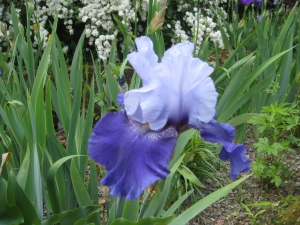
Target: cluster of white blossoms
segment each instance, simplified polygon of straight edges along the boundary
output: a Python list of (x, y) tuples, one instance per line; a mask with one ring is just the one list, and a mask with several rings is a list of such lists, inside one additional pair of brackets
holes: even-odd
[(8, 34), (9, 36), (9, 29), (8, 31), (5, 24), (0, 22), (0, 51), (2, 52), (4, 47), (5, 49), (7, 46), (7, 42), (6, 39)]
[[(74, 33), (73, 26), (74, 11), (71, 7), (71, 6), (74, 2), (75, 1), (80, 1), (78, 0), (33, 0), (36, 6), (34, 11), (36, 18), (38, 18), (40, 24), (45, 25), (46, 22), (49, 16), (50, 17), (55, 18), (57, 14), (58, 18), (63, 19), (67, 30), (68, 30), (71, 35)], [(32, 20), (35, 24), (37, 22), (33, 16)]]
[(209, 16), (205, 17), (201, 15), (201, 12), (192, 13), (188, 12), (186, 14), (185, 20), (187, 23), (192, 29), (192, 33), (193, 39), (195, 42), (195, 54), (199, 54), (200, 46), (204, 38), (209, 37), (212, 42), (218, 47), (223, 49), (224, 47), (220, 30), (216, 30), (217, 25)]
[[(115, 39), (118, 31), (117, 30), (118, 28), (114, 22), (112, 15), (116, 15), (120, 20), (127, 28), (128, 30), (132, 30), (131, 24), (135, 21), (135, 5), (133, 5), (131, 1), (127, 0), (82, 0), (82, 2), (85, 6), (79, 9), (79, 19), (87, 25), (85, 25), (86, 31), (86, 36), (88, 40), (89, 45), (93, 46), (95, 43), (97, 50), (98, 56), (101, 60), (106, 61), (108, 57), (111, 50), (112, 43)], [(146, 20), (147, 1), (141, 1), (141, 6), (139, 11), (141, 16), (141, 20)]]
[[(182, 42), (189, 40), (193, 40), (195, 43), (195, 54), (199, 54), (200, 46), (203, 40), (208, 37), (216, 46), (223, 49), (224, 45), (222, 39), (221, 33), (215, 20), (223, 21), (227, 16), (225, 10), (218, 4), (227, 2), (227, 0), (214, 0), (216, 1), (202, 0), (195, 1), (192, 3), (186, 3), (182, 0), (180, 0), (177, 9), (178, 12), (186, 13), (182, 20), (190, 27), (190, 30), (183, 30), (179, 20), (175, 22), (174, 37), (171, 42), (174, 44), (179, 40)], [(196, 5), (201, 5), (201, 8), (192, 7)]]
[[(48, 38), (49, 32), (45, 29), (48, 18), (54, 19), (57, 14), (58, 18), (59, 18), (64, 20), (64, 24), (70, 35), (74, 34), (73, 26), (74, 12), (74, 10), (70, 7), (74, 2), (79, 0), (33, 0), (33, 2), (35, 6), (34, 12), (35, 16), (31, 18), (33, 24), (38, 24), (39, 26), (38, 28), (40, 37), (43, 42), (43, 46), (45, 46), (48, 40)], [(33, 45), (36, 46), (38, 43), (38, 39), (35, 37)], [(34, 26), (31, 26), (31, 29), (34, 30)]]
[(0, 4), (0, 19), (2, 22), (6, 22), (10, 20), (10, 17), (9, 8), (5, 7), (5, 6), (4, 4)]
[[(181, 42), (185, 42), (189, 40), (189, 36), (186, 33), (182, 28), (180, 21), (179, 20), (175, 22), (174, 33), (174, 38), (171, 39), (171, 41), (174, 45), (175, 44), (178, 42), (179, 39)], [(170, 28), (170, 26), (171, 25), (167, 24), (167, 27)]]
[[(4, 51), (4, 48), (8, 48), (9, 42), (12, 41), (13, 37), (13, 32), (10, 32), (13, 30), (8, 27), (12, 27), (12, 23), (10, 11), (10, 5), (0, 4), (0, 51)], [(21, 10), (17, 8), (16, 7), (16, 12), (18, 16)]]
[[(137, 1), (129, 0), (32, 0), (34, 5), (34, 15), (31, 19), (31, 29), (34, 36), (34, 47), (42, 40), (44, 48), (49, 40), (49, 32), (45, 27), (50, 27), (49, 21), (53, 21), (56, 16), (63, 21), (66, 28), (70, 35), (74, 34), (73, 24), (79, 20), (85, 24), (86, 36), (89, 45), (93, 48), (97, 50), (98, 58), (104, 61), (107, 61), (113, 45), (122, 42), (118, 33), (120, 30), (113, 18), (113, 15), (117, 16), (122, 23), (129, 31), (133, 31), (132, 25), (139, 21), (137, 28), (138, 35), (145, 35), (146, 24), (149, 0), (141, 0)], [(224, 48), (220, 31), (216, 20), (223, 21), (226, 17), (226, 13), (220, 5), (222, 3), (227, 2), (227, 0), (196, 0), (192, 1), (176, 0), (175, 3), (169, 3), (177, 7), (171, 15), (171, 22), (166, 17), (165, 28), (168, 27), (167, 32), (171, 32), (173, 37), (171, 40), (174, 45), (179, 41), (183, 42), (191, 40), (195, 42), (195, 54), (199, 52), (201, 42), (208, 37), (218, 48)], [(3, 4), (0, 4), (0, 19), (8, 18), (5, 20), (10, 21), (10, 13), (4, 8)], [(136, 6), (138, 9), (137, 19), (135, 14)], [(3, 37), (0, 32), (0, 42)], [(67, 52), (67, 46), (65, 46), (65, 52)], [(74, 9), (79, 14), (75, 14)]]

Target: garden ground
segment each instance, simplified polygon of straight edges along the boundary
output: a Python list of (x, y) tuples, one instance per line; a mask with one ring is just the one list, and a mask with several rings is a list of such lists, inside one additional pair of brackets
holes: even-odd
[[(253, 175), (247, 179), (230, 193), (227, 197), (223, 198), (209, 207), (196, 218), (190, 222), (190, 225), (234, 225), (263, 224), (270, 225), (275, 224), (275, 221), (278, 220), (279, 214), (283, 215), (282, 219), (286, 219), (287, 212), (289, 219), (295, 218), (298, 222), (286, 222), (285, 224), (290, 225), (300, 224), (299, 208), (290, 209), (285, 211), (283, 210), (287, 209), (287, 205), (293, 202), (300, 197), (300, 155), (289, 153), (284, 158), (284, 162), (289, 168), (292, 174), (289, 182), (284, 182), (279, 188), (273, 187), (267, 187), (258, 179)], [(248, 150), (248, 155), (253, 163), (256, 158), (256, 151), (252, 144), (256, 141), (249, 136), (246, 142)], [(212, 181), (208, 180), (204, 184), (208, 187), (203, 193), (209, 194), (216, 190), (211, 185)], [(222, 177), (230, 183), (228, 174), (221, 173), (220, 176)], [(250, 209), (253, 216), (247, 214), (246, 206)], [(243, 177), (252, 172), (250, 170), (249, 172), (242, 174)], [(299, 153), (300, 149), (294, 149)], [(295, 207), (299, 207), (299, 204), (294, 206)], [(253, 204), (255, 206), (247, 205), (249, 204)], [(226, 164), (229, 168), (229, 163)]]

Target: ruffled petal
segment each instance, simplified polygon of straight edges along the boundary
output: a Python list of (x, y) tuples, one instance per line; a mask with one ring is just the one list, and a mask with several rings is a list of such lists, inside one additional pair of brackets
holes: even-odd
[(114, 113), (109, 113), (100, 119), (94, 128), (88, 144), (89, 154), (92, 159), (106, 167), (107, 173), (101, 183), (109, 187), (111, 194), (117, 197), (124, 197), (128, 200), (136, 199), (142, 192), (145, 188), (160, 179), (164, 179), (169, 173), (167, 168), (169, 160), (176, 143), (177, 135), (175, 128), (170, 127), (160, 132), (151, 131), (148, 125), (138, 123), (127, 118), (125, 110)]
[(237, 175), (240, 173), (248, 171), (250, 168), (250, 159), (244, 156), (246, 155), (247, 150), (245, 146), (241, 144), (225, 143), (227, 144), (224, 144), (219, 156), (222, 160), (230, 160), (231, 167), (231, 171), (230, 178), (232, 179), (236, 179)]
[(223, 146), (219, 155), (222, 160), (230, 160), (231, 166), (231, 176), (230, 174), (231, 179), (235, 179), (239, 173), (244, 172), (250, 169), (250, 159), (245, 156), (247, 150), (245, 146), (241, 144), (236, 144), (232, 143), (234, 139), (235, 135), (235, 131), (233, 127), (229, 124), (219, 124), (216, 120), (212, 119), (209, 123), (199, 123), (194, 127), (200, 131), (202, 139), (206, 141), (212, 142), (219, 143)]
[(140, 37), (136, 39), (136, 43), (138, 51), (138, 53), (134, 52), (128, 55), (127, 57), (130, 63), (134, 68), (137, 73), (142, 79), (144, 84), (145, 83), (151, 82), (152, 77), (151, 68), (156, 66), (158, 62), (158, 58), (153, 49), (153, 44), (151, 40), (147, 37)]
[(212, 79), (208, 77), (214, 70), (206, 63), (192, 56), (194, 45), (191, 43), (181, 43), (174, 46), (166, 51), (161, 63), (153, 63), (153, 46), (151, 41), (148, 37), (136, 38), (138, 51), (128, 55), (128, 60), (142, 79), (143, 83), (143, 87), (139, 89), (128, 91), (125, 95), (124, 102), (127, 115), (131, 118), (141, 123), (149, 123), (151, 130), (159, 131), (163, 129), (166, 124), (170, 124), (176, 127), (183, 125), (183, 122), (192, 125), (200, 121), (207, 122), (211, 120), (215, 113), (215, 107), (218, 95), (215, 89)]

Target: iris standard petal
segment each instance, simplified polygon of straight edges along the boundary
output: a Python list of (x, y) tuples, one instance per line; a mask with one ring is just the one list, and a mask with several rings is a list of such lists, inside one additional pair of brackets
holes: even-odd
[(250, 169), (250, 159), (245, 156), (247, 150), (245, 146), (241, 144), (236, 144), (232, 143), (234, 139), (235, 135), (235, 131), (233, 127), (229, 124), (220, 124), (214, 119), (207, 123), (199, 123), (195, 128), (199, 130), (201, 134), (202, 139), (206, 141), (212, 142), (219, 143), (223, 146), (219, 155), (222, 160), (230, 160), (231, 166), (231, 176), (230, 174), (231, 179), (235, 179), (239, 173), (244, 172)]
[(89, 150), (89, 154), (92, 159), (106, 167), (107, 173), (101, 183), (109, 187), (111, 194), (117, 197), (124, 197), (128, 200), (136, 199), (146, 187), (158, 180), (166, 177), (169, 172), (167, 168), (169, 160), (176, 143), (177, 135), (175, 128), (171, 127), (165, 129), (161, 132), (150, 131), (148, 124), (141, 124), (127, 118), (125, 111), (121, 111), (107, 114), (98, 121), (94, 128), (88, 144)]
[(163, 129), (166, 124), (170, 124), (176, 127), (183, 125), (183, 123), (187, 123), (191, 125), (200, 121), (207, 122), (211, 120), (215, 113), (215, 107), (218, 95), (215, 89), (212, 79), (208, 77), (214, 70), (206, 63), (192, 56), (194, 45), (191, 43), (181, 43), (174, 46), (166, 51), (161, 63), (154, 63), (153, 50), (153, 45), (150, 39), (146, 37), (136, 39), (138, 51), (128, 55), (128, 60), (141, 78), (143, 82), (143, 87), (139, 89), (128, 91), (125, 95), (124, 102), (127, 115), (131, 118), (141, 123), (149, 123), (151, 130), (159, 131)]

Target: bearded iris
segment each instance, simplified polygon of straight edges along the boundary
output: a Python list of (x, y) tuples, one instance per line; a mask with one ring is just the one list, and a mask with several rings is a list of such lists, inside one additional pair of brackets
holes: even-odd
[(128, 200), (136, 199), (146, 187), (160, 179), (164, 179), (169, 173), (167, 167), (177, 140), (178, 135), (191, 127), (199, 130), (203, 139), (207, 141), (219, 143), (223, 146), (219, 156), (224, 160), (231, 160), (231, 178), (235, 179), (238, 173), (243, 172), (249, 169), (249, 159), (245, 157), (246, 149), (244, 145), (233, 143), (235, 132), (233, 127), (228, 124), (219, 124), (215, 118), (215, 107), (218, 95), (212, 80), (209, 76), (214, 70), (208, 64), (192, 56), (194, 47), (192, 43), (180, 43), (167, 50), (160, 63), (153, 49), (153, 44), (148, 37), (141, 37), (136, 39), (137, 51), (128, 55), (128, 60), (142, 80), (143, 88), (127, 91), (124, 96), (125, 109), (107, 114), (98, 121), (93, 130), (88, 145), (90, 157), (106, 167), (107, 173), (100, 183), (109, 187), (111, 195), (118, 197), (124, 197)]

